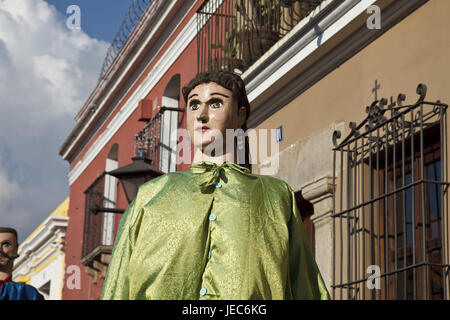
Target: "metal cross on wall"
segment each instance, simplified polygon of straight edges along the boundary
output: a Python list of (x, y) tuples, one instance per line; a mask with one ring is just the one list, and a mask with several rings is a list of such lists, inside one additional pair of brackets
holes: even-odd
[(378, 100), (377, 96), (377, 92), (379, 88), (380, 90), (380, 83), (379, 85), (378, 80), (375, 80), (375, 85), (373, 89), (372, 87), (372, 91), (375, 95), (375, 99), (373, 100)]

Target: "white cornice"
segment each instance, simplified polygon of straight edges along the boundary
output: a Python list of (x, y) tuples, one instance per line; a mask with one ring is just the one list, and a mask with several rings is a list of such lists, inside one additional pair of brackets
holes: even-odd
[(39, 231), (25, 242), (20, 244), (19, 257), (15, 262), (15, 266), (20, 266), (27, 258), (27, 252), (38, 252), (41, 248), (45, 244), (56, 235), (60, 234), (62, 238), (65, 233), (65, 228), (67, 227), (69, 218), (68, 217), (54, 216), (50, 216)]

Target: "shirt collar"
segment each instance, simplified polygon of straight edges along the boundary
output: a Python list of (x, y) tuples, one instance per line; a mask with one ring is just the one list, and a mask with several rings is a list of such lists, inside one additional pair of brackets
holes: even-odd
[(189, 167), (191, 172), (196, 173), (201, 173), (209, 171), (223, 171), (223, 168), (228, 167), (245, 174), (251, 173), (249, 169), (243, 166), (233, 163), (229, 161), (225, 161), (221, 164), (219, 164), (207, 161), (201, 161), (203, 162), (198, 162), (193, 164)]
[(195, 163), (190, 166), (190, 172), (199, 174), (202, 173), (206, 173), (205, 176), (200, 178), (199, 185), (202, 192), (206, 192), (209, 188), (219, 182), (220, 178), (223, 173), (225, 168), (229, 168), (244, 174), (250, 174), (250, 170), (247, 168), (228, 161), (226, 161), (221, 164), (217, 164), (212, 162), (206, 161)]

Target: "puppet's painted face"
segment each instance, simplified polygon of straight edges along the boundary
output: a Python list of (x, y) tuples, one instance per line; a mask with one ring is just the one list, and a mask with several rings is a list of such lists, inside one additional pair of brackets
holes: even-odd
[(233, 96), (232, 92), (216, 83), (211, 82), (198, 85), (188, 94), (187, 109), (187, 124), (188, 130), (195, 147), (200, 147), (203, 149), (208, 145), (213, 142), (215, 138), (213, 130), (219, 130), (225, 139), (226, 129), (236, 129), (241, 127), (245, 121), (245, 112), (238, 113), (238, 108), (236, 100)]
[(6, 268), (9, 268), (17, 254), (17, 243), (15, 235), (13, 233), (5, 232), (4, 233), (0, 232), (0, 271), (1, 271)]

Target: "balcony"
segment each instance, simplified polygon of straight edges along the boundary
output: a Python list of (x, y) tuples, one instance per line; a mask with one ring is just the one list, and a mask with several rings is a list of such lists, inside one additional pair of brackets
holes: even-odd
[(83, 237), (82, 250), (82, 257), (81, 262), (88, 267), (87, 271), (90, 275), (95, 273), (94, 282), (96, 281), (97, 277), (95, 270), (101, 271), (101, 275), (103, 278), (106, 274), (106, 270), (103, 265), (109, 261), (112, 250), (113, 240), (113, 234), (115, 226), (114, 220), (114, 213), (121, 213), (125, 210), (115, 208), (115, 203), (105, 196), (105, 186), (111, 183), (115, 183), (112, 177), (105, 172), (97, 178), (85, 192), (86, 196)]
[(214, 70), (225, 70), (243, 73), (283, 37), (293, 29), (301, 20), (309, 15), (323, 0), (277, 0), (273, 1), (265, 0), (217, 0), (205, 3), (198, 12), (197, 24), (198, 28), (198, 72)]
[(155, 168), (157, 168), (163, 172), (170, 172), (176, 170), (176, 155), (177, 139), (178, 117), (178, 112), (184, 112), (185, 108), (168, 107), (162, 106), (154, 116), (149, 121), (145, 126), (135, 137), (135, 153), (136, 157), (144, 158), (145, 160)]

